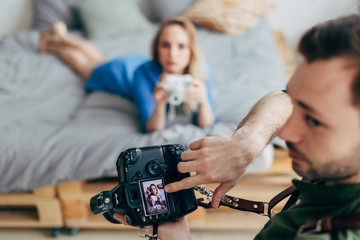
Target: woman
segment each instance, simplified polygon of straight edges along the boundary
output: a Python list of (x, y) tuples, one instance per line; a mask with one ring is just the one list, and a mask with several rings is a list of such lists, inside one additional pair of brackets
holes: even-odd
[(158, 204), (162, 205), (164, 201), (164, 200), (157, 187), (155, 184), (151, 184), (150, 186), (150, 190), (149, 197), (148, 196), (149, 201), (151, 204), (151, 206), (156, 206), (154, 205)]
[[(211, 125), (214, 120), (211, 93), (210, 76), (201, 56), (196, 38), (195, 27), (188, 19), (180, 17), (165, 20), (161, 25), (153, 40), (152, 47), (152, 60), (139, 56), (133, 56), (106, 61), (99, 51), (87, 41), (73, 38), (67, 34), (66, 26), (62, 22), (55, 23), (52, 31), (43, 33), (41, 39), (41, 51), (54, 53), (58, 55), (87, 81), (84, 88), (88, 91), (105, 91), (120, 95), (135, 102), (139, 112), (142, 130), (150, 132), (164, 129), (168, 126), (178, 123), (193, 123), (203, 128)], [(171, 74), (179, 75), (188, 74), (192, 76), (190, 87), (186, 88), (186, 99), (180, 107), (168, 106), (167, 94), (170, 86), (162, 81)], [(176, 118), (172, 120), (168, 118), (169, 110), (171, 114), (176, 112)]]

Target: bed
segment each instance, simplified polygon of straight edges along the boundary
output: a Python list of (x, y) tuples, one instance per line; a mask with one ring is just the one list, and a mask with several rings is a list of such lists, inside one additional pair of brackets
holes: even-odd
[[(212, 127), (202, 129), (193, 125), (175, 125), (165, 130), (146, 134), (141, 133), (136, 109), (133, 103), (119, 96), (103, 92), (84, 93), (83, 83), (80, 77), (58, 58), (50, 54), (39, 54), (39, 42), (40, 30), (35, 29), (6, 36), (0, 42), (0, 193), (26, 191), (36, 188), (68, 181), (99, 178), (115, 173), (115, 163), (119, 153), (128, 148), (174, 143), (182, 144), (187, 147), (192, 141), (208, 136), (232, 134), (240, 120), (245, 116), (253, 104), (263, 96), (273, 90), (285, 89), (286, 79), (283, 63), (277, 49), (271, 28), (264, 16), (255, 25), (241, 34), (228, 34), (216, 32), (206, 28), (198, 27), (198, 36), (202, 51), (213, 68), (213, 91), (216, 122)], [(137, 54), (149, 55), (151, 40), (156, 29), (156, 24), (146, 30), (105, 38), (91, 40), (107, 58)], [(248, 171), (260, 171), (270, 166), (272, 161), (272, 146), (268, 146), (252, 165)], [(83, 38), (83, 33), (75, 29), (72, 33)]]

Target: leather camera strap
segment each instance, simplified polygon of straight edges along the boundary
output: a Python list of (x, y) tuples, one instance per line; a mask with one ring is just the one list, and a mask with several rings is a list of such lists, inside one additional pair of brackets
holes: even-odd
[(145, 238), (149, 240), (158, 240), (158, 224), (154, 224), (153, 227), (153, 232), (152, 236), (151, 234), (145, 234), (145, 236), (144, 237), (140, 236), (143, 238)]
[[(289, 196), (297, 196), (299, 192), (294, 185), (289, 187), (278, 194), (268, 202), (253, 201), (226, 195), (223, 198), (220, 203), (220, 206), (226, 206), (236, 210), (247, 211), (252, 212), (271, 217), (272, 208), (284, 199)], [(334, 217), (328, 216), (319, 220), (310, 220), (299, 228), (299, 233), (310, 232), (318, 232), (331, 233), (335, 232), (339, 230), (350, 228), (360, 228), (360, 212), (356, 212), (351, 214), (339, 216)]]
[(259, 214), (271, 217), (271, 212), (273, 207), (277, 205), (282, 200), (298, 191), (295, 186), (292, 185), (278, 194), (268, 202), (253, 201), (235, 197), (227, 195), (224, 196), (220, 203), (220, 206), (226, 206), (237, 210), (253, 212)]
[(310, 220), (299, 228), (299, 233), (311, 232), (328, 233), (332, 233), (341, 230), (349, 228), (360, 228), (360, 212), (356, 212), (351, 214), (338, 216), (334, 217), (328, 216), (319, 220)]

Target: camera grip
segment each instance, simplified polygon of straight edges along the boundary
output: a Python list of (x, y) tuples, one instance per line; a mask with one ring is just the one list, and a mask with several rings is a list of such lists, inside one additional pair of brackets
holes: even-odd
[(113, 219), (113, 214), (116, 213), (112, 210), (111, 210), (108, 212), (103, 213), (104, 218), (110, 222), (114, 224), (121, 224), (121, 222), (114, 218)]

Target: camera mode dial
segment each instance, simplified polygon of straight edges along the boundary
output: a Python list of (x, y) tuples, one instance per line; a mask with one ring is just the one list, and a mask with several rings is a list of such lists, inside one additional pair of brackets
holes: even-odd
[(149, 174), (150, 176), (155, 177), (159, 176), (162, 172), (162, 168), (160, 164), (157, 161), (153, 160), (149, 162), (148, 163), (146, 166), (146, 170)]

